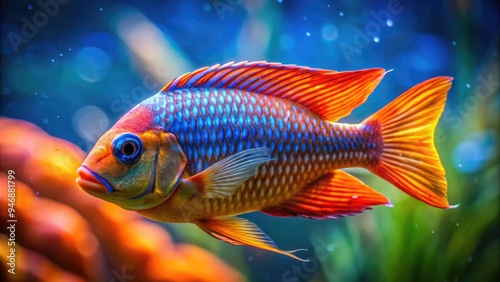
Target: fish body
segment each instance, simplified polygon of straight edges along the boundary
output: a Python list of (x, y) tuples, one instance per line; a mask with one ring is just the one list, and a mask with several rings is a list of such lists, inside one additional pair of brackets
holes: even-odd
[[(301, 105), (284, 99), (238, 90), (220, 91), (213, 89), (192, 90), (188, 89), (153, 96), (140, 105), (148, 111), (154, 111), (156, 105), (170, 105), (165, 108), (157, 108), (156, 115), (162, 117), (159, 121), (161, 127), (175, 135), (187, 159), (185, 171), (188, 175), (198, 174), (213, 164), (235, 153), (250, 149), (262, 147), (269, 148), (271, 161), (262, 164), (257, 174), (249, 179), (231, 196), (219, 198), (193, 197), (190, 203), (183, 202), (189, 207), (190, 212), (180, 209), (175, 209), (171, 202), (168, 206), (173, 210), (163, 218), (157, 218), (163, 221), (186, 221), (190, 222), (207, 217), (214, 217), (244, 213), (267, 208), (282, 202), (319, 177), (338, 168), (357, 166), (366, 167), (373, 163), (380, 151), (380, 137), (374, 134), (374, 125), (333, 123), (327, 122)], [(175, 211), (180, 211), (185, 214), (176, 215)]]
[(446, 198), (446, 181), (443, 169), (433, 143), (433, 132), (444, 105), (451, 82), (450, 77), (438, 77), (419, 84), (361, 123), (349, 124), (336, 122), (364, 102), (386, 73), (382, 68), (347, 72), (339, 72), (261, 62), (243, 63), (202, 68), (173, 80), (158, 93), (139, 104), (117, 122), (98, 142), (80, 168), (78, 183), (89, 193), (158, 221), (194, 223), (214, 237), (236, 245), (250, 245), (298, 258), (289, 251), (280, 250), (256, 225), (235, 215), (259, 210), (277, 216), (299, 216), (316, 219), (333, 218), (358, 213), (377, 205), (392, 205), (388, 199), (340, 168), (363, 167), (382, 177), (412, 196), (430, 205), (442, 208), (450, 207)]

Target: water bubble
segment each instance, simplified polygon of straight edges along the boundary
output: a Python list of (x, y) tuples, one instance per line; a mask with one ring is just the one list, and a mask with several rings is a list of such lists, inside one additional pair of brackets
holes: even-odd
[(393, 26), (393, 22), (392, 19), (388, 19), (387, 18), (386, 23), (388, 27), (392, 27)]
[(462, 166), (461, 162), (460, 164), (459, 162), (458, 167), (461, 168)]
[(306, 32), (306, 34), (309, 38), (310, 34), (311, 36), (310, 32)]
[(72, 51), (72, 48), (68, 48), (69, 51)]
[(327, 7), (330, 8), (330, 4), (327, 4)]
[(61, 53), (58, 55), (61, 57), (64, 55)]
[(283, 1), (284, 0), (277, 0), (277, 2), (281, 4)]
[(468, 82), (466, 85), (467, 88), (471, 88), (471, 86)]
[(341, 16), (344, 16), (344, 12), (340, 11), (342, 12), (339, 12), (340, 17)]
[(28, 5), (28, 10), (32, 10), (32, 5)]
[(456, 226), (459, 226), (459, 223), (457, 221)]
[(303, 20), (306, 21), (307, 21), (308, 17), (307, 16), (303, 16)]
[(457, 42), (456, 44), (456, 41), (452, 41), (452, 45), (455, 46), (456, 46)]
[(203, 8), (205, 12), (209, 12), (211, 9), (211, 5), (209, 3), (205, 3), (203, 7)]
[(103, 8), (98, 9), (100, 10), (101, 13), (103, 10)]
[(321, 30), (322, 38), (327, 41), (332, 41), (338, 38), (338, 31), (335, 25), (331, 23), (328, 23), (323, 26)]
[(373, 39), (374, 42), (378, 43), (380, 40), (381, 39), (377, 36), (376, 35)]
[(43, 118), (43, 123), (46, 124), (48, 124), (49, 121), (46, 117), (44, 120)]
[(54, 63), (55, 61), (55, 59), (51, 59), (51, 62)]
[(418, 224), (415, 224), (415, 227), (418, 227)]

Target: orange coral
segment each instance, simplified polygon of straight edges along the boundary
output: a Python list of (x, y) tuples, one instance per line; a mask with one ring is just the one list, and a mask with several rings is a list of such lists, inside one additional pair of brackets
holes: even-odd
[[(16, 254), (16, 275), (7, 274), (12, 281), (165, 281), (240, 281), (244, 278), (220, 259), (197, 246), (173, 243), (171, 237), (161, 226), (145, 220), (140, 215), (120, 208), (86, 194), (75, 184), (76, 170), (83, 160), (84, 154), (78, 147), (66, 141), (50, 136), (37, 127), (27, 122), (0, 117), (0, 126), (2, 130), (0, 142), (0, 183), (7, 183), (7, 170), (14, 170), (16, 179)], [(3, 227), (0, 236), (0, 250), (4, 267), (6, 262), (8, 231)], [(3, 208), (0, 212), (2, 223), (7, 221), (7, 209)], [(0, 202), (2, 207), (7, 207), (7, 198), (2, 195)]]

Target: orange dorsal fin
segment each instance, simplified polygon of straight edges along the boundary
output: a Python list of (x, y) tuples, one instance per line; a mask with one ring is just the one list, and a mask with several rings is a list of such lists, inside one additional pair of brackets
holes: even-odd
[(271, 238), (266, 234), (257, 226), (253, 223), (245, 219), (236, 217), (221, 217), (217, 218), (213, 218), (201, 220), (195, 223), (199, 228), (215, 238), (234, 245), (247, 245), (282, 254), (301, 261), (307, 261), (296, 256), (292, 253), (303, 249), (288, 251), (280, 250)]
[(378, 68), (340, 72), (274, 63), (260, 62), (244, 62), (236, 63), (232, 62), (224, 65), (216, 65), (199, 69), (191, 73), (185, 74), (168, 83), (160, 92), (166, 92), (181, 89), (206, 88), (229, 89), (237, 89), (282, 98), (300, 104), (329, 121), (335, 121), (350, 114), (353, 109), (362, 104), (373, 91), (385, 74), (385, 70)]
[(385, 205), (392, 206), (391, 202), (384, 196), (371, 188), (350, 174), (341, 170), (336, 170), (332, 173), (329, 173), (325, 175), (308, 185), (292, 198), (278, 206), (265, 209), (263, 212), (276, 216), (281, 216), (285, 217), (294, 216), (300, 216), (308, 218), (321, 219), (333, 218), (356, 214), (375, 205)]

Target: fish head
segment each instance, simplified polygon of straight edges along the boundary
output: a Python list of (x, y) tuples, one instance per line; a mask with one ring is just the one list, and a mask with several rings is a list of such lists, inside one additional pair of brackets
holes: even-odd
[(187, 161), (186, 157), (173, 134), (164, 132), (162, 128), (146, 123), (145, 129), (138, 125), (138, 120), (130, 117), (139, 116), (142, 121), (150, 113), (146, 112), (138, 115), (130, 113), (125, 116), (98, 140), (78, 170), (78, 177), (76, 181), (83, 190), (92, 195), (130, 210), (140, 210), (154, 207), (164, 202), (172, 193), (179, 183)]

